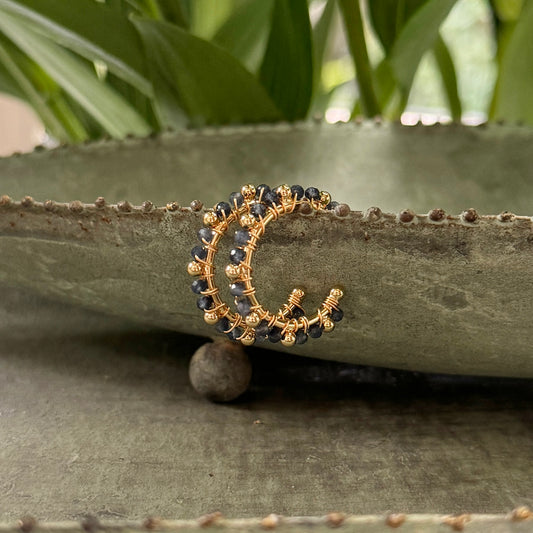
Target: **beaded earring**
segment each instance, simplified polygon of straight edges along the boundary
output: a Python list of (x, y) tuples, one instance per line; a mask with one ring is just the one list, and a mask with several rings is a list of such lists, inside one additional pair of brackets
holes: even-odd
[[(188, 264), (188, 274), (199, 277), (191, 285), (193, 292), (200, 295), (196, 305), (204, 312), (204, 319), (209, 324), (214, 324), (217, 331), (225, 334), (232, 340), (239, 341), (246, 345), (252, 345), (257, 340), (268, 340), (273, 343), (280, 342), (285, 346), (305, 343), (309, 337), (316, 338), (334, 329), (335, 323), (343, 319), (343, 313), (338, 304), (344, 293), (340, 288), (333, 288), (312, 317), (307, 317), (301, 305), (305, 294), (302, 289), (296, 288), (291, 292), (286, 303), (275, 313), (271, 313), (260, 304), (256, 297), (251, 275), (252, 270), (251, 263), (254, 252), (269, 223), (284, 215), (293, 213), (297, 207), (305, 211), (334, 209), (338, 202), (332, 202), (329, 193), (310, 187), (305, 190), (300, 185), (282, 185), (274, 189), (264, 184), (255, 187), (249, 184), (230, 195), (229, 202), (220, 202), (204, 215), (204, 227), (199, 230), (198, 236), (203, 245), (194, 247), (191, 253), (194, 261)], [(234, 238), (236, 246), (230, 251), (230, 262), (225, 269), (226, 276), (231, 280), (230, 293), (234, 296), (237, 312), (233, 313), (227, 304), (222, 301), (214, 281), (214, 258), (218, 250), (218, 243), (233, 222), (238, 222), (242, 228), (235, 232)]]

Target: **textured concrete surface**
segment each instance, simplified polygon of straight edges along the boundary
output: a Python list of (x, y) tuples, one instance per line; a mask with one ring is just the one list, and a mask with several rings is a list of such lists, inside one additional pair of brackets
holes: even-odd
[[(530, 216), (496, 215), (505, 209), (531, 216), (533, 153), (533, 129), (512, 127), (471, 128), (454, 126), (423, 128), (371, 124), (335, 126), (309, 124), (224, 128), (165, 135), (152, 139), (128, 139), (123, 143), (103, 142), (0, 160), (0, 193), (19, 199), (28, 194), (40, 200), (93, 202), (101, 194), (112, 202), (126, 199), (137, 205), (148, 199), (161, 206), (174, 199), (186, 206), (195, 197), (211, 205), (247, 181), (278, 183), (286, 181), (321, 186), (356, 209), (378, 204), (390, 216), (353, 212), (343, 220), (325, 212), (315, 217), (296, 216), (270, 228), (256, 256), (254, 277), (261, 300), (271, 309), (278, 309), (294, 286), (303, 285), (308, 291), (307, 306), (318, 305), (333, 284), (346, 287), (342, 304), (346, 318), (329, 337), (292, 350), (296, 353), (327, 359), (419, 370), (469, 374), (533, 376), (533, 228)], [(213, 334), (196, 309), (185, 268), (202, 215), (185, 210), (97, 208), (80, 205), (4, 204), (0, 205), (0, 280), (147, 324), (202, 335)], [(467, 224), (458, 214), (470, 205), (492, 215)], [(420, 213), (405, 223), (398, 221), (400, 211), (408, 206)], [(451, 214), (436, 221), (424, 213), (439, 206)], [(227, 248), (220, 253), (220, 266), (224, 266)], [(225, 287), (223, 274), (218, 282)]]
[(308, 123), (216, 128), (164, 134), (156, 138), (108, 141), (9, 158), (0, 159), (0, 194), (8, 194), (18, 199), (28, 194), (41, 201), (48, 199), (65, 202), (76, 200), (90, 202), (103, 195), (112, 204), (125, 199), (137, 205), (148, 199), (159, 206), (174, 201), (186, 206), (195, 197), (212, 206), (245, 182), (276, 184), (288, 182), (327, 189), (354, 209), (364, 210), (375, 204), (385, 211), (395, 212), (409, 208), (421, 213), (440, 207), (451, 213), (472, 207), (485, 214), (497, 214), (505, 209), (523, 215), (531, 215), (533, 153), (531, 149), (533, 129), (526, 127), (490, 125), (476, 128), (456, 125), (407, 127), (396, 124), (375, 124), (368, 122), (333, 125)]
[[(390, 215), (371, 219), (356, 211), (341, 219), (326, 211), (310, 217), (296, 214), (276, 223), (261, 242), (254, 259), (254, 282), (260, 302), (273, 311), (279, 308), (295, 285), (306, 289), (305, 309), (309, 311), (319, 304), (332, 286), (341, 286), (346, 294), (340, 304), (346, 316), (331, 334), (290, 349), (291, 353), (348, 362), (435, 372), (533, 377), (533, 238), (531, 219), (525, 217), (507, 221), (486, 217), (472, 224), (456, 219), (434, 223), (427, 218), (403, 224)], [(201, 213), (160, 209), (146, 214), (139, 208), (126, 213), (114, 207), (83, 207), (81, 211), (61, 204), (50, 211), (42, 204), (27, 206), (19, 204), (0, 206), (0, 280), (31, 288), (37, 292), (160, 327), (202, 335), (216, 335), (214, 327), (206, 325), (190, 288), (191, 278), (186, 271), (191, 248), (197, 244), (196, 231), (202, 226)], [(217, 283), (224, 301), (233, 303), (223, 269), (227, 262), (232, 239), (225, 238), (216, 260), (218, 270)], [(280, 344), (266, 343), (269, 348), (284, 349)]]
[(287, 515), (321, 515), (335, 510), (383, 515), (389, 511), (412, 513), (508, 512), (519, 505), (533, 505), (533, 386), (530, 380), (444, 377), (354, 367), (255, 350), (251, 352), (255, 370), (251, 390), (241, 401), (228, 405), (214, 405), (196, 395), (187, 381), (187, 360), (202, 340), (159, 330), (147, 330), (137, 324), (57, 304), (2, 285), (0, 311), (0, 521), (12, 521), (29, 514), (40, 520), (79, 520), (88, 513), (105, 520), (143, 519), (146, 515), (190, 519), (218, 509), (229, 517), (263, 517), (272, 512)]

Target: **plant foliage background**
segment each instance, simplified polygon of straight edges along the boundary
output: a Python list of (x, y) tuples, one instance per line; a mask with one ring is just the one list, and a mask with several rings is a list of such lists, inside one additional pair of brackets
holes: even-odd
[[(442, 113), (458, 121), (472, 105), (487, 118), (533, 123), (533, 0), (75, 0), (0, 0), (0, 90), (28, 102), (41, 118), (50, 134), (61, 142), (78, 142), (107, 135), (120, 138), (129, 134), (143, 135), (169, 128), (197, 127), (207, 124), (250, 123), (300, 120), (336, 109), (348, 110), (348, 115), (398, 119), (416, 95), (424, 101), (447, 107)], [(466, 15), (475, 9), (485, 21), (486, 35), (468, 23)], [(460, 55), (471, 51), (470, 71), (463, 69), (461, 84)], [(484, 58), (476, 70), (476, 49), (486, 47)], [(447, 18), (456, 16), (454, 31), (446, 33)], [(472, 78), (483, 78), (472, 100)]]

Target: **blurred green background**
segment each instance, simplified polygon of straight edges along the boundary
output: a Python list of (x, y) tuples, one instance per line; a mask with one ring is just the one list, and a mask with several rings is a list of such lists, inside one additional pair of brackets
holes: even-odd
[(50, 137), (57, 142), (73, 143), (108, 136), (145, 135), (169, 128), (176, 129), (214, 125), (290, 121), (321, 117), (330, 122), (377, 116), (407, 124), (461, 121), (470, 125), (492, 120), (533, 123), (533, 31), (533, 0), (65, 0), (0, 0), (0, 91), (29, 103), (43, 122)]

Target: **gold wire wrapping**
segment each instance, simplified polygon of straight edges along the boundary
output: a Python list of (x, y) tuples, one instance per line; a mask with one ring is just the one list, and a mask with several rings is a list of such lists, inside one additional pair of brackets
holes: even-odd
[(214, 210), (204, 214), (204, 224), (215, 232), (211, 241), (201, 240), (207, 252), (205, 261), (195, 256), (195, 260), (201, 267), (200, 276), (206, 280), (208, 288), (200, 294), (213, 298), (213, 306), (205, 311), (206, 321), (212, 323), (213, 312), (219, 320), (225, 317), (229, 320), (229, 329), (223, 331), (229, 333), (239, 327), (243, 326), (243, 333), (235, 339), (247, 344), (253, 344), (256, 329), (246, 324), (245, 318), (237, 312), (232, 312), (230, 308), (220, 297), (219, 290), (215, 283), (215, 270), (214, 261), (220, 239), (225, 235), (232, 223), (254, 221), (251, 225), (245, 224), (251, 236), (243, 247), (245, 256), (236, 269), (238, 273), (231, 282), (244, 284), (245, 288), (241, 296), (250, 298), (251, 312), (256, 312), (262, 322), (266, 320), (269, 328), (278, 327), (281, 331), (283, 344), (290, 347), (294, 342), (295, 335), (300, 329), (306, 334), (315, 323), (322, 327), (327, 320), (331, 324), (329, 317), (334, 309), (338, 309), (339, 300), (344, 294), (339, 288), (333, 288), (312, 317), (302, 316), (296, 319), (290, 316), (297, 306), (303, 311), (302, 303), (305, 293), (301, 288), (295, 288), (289, 295), (287, 301), (276, 313), (272, 313), (264, 308), (256, 298), (252, 275), (253, 270), (251, 262), (259, 240), (265, 232), (268, 224), (287, 214), (293, 213), (298, 205), (307, 202), (316, 210), (324, 210), (330, 199), (329, 193), (320, 191), (320, 200), (297, 199), (297, 194), (292, 194), (288, 185), (282, 185), (276, 189), (280, 194), (280, 201), (268, 206), (264, 217), (255, 218), (251, 213), (251, 206), (262, 201), (264, 187), (255, 199), (256, 188), (249, 184), (240, 188), (244, 203), (239, 207), (235, 198), (229, 216), (222, 210), (216, 220), (207, 214), (216, 214)]

